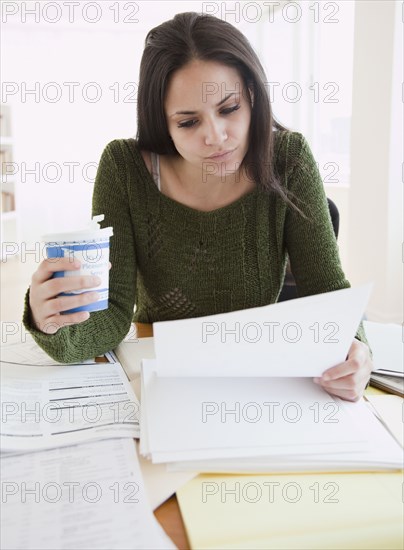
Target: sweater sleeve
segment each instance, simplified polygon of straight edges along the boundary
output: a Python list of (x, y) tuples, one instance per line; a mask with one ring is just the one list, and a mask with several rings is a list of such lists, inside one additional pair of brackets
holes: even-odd
[(95, 179), (92, 204), (92, 215), (104, 214), (105, 218), (101, 227), (113, 226), (113, 235), (110, 240), (110, 259), (112, 266), (109, 275), (109, 307), (105, 310), (91, 313), (87, 321), (77, 324), (60, 328), (55, 334), (50, 335), (37, 330), (32, 321), (29, 303), (29, 289), (26, 294), (23, 321), (24, 325), (41, 348), (54, 359), (60, 362), (79, 362), (104, 353), (116, 347), (124, 338), (129, 330), (134, 310), (136, 282), (136, 261), (133, 231), (126, 188), (127, 177), (123, 153), (120, 148), (119, 140), (115, 140), (107, 145), (102, 154)]
[[(306, 139), (300, 133), (290, 133), (288, 147), (288, 158), (295, 159), (292, 166), (288, 166), (288, 188), (293, 194), (291, 199), (302, 212), (304, 216), (288, 205), (285, 223), (285, 243), (290, 260), (291, 267), (296, 283), (298, 295), (303, 296), (318, 294), (350, 287), (350, 283), (346, 278), (340, 262), (338, 245), (334, 232), (323, 183), (315, 160)], [(357, 339), (369, 345), (361, 322), (355, 335)]]

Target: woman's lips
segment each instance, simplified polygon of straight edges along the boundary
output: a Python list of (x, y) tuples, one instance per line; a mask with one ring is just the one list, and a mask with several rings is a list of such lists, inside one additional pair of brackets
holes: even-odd
[(235, 149), (231, 150), (215, 153), (212, 155), (206, 158), (206, 160), (220, 161), (221, 160), (227, 159), (235, 150)]

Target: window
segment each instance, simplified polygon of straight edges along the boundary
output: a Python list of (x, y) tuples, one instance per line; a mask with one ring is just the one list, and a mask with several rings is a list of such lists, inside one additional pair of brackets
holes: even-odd
[(263, 7), (260, 19), (253, 22), (252, 8), (243, 10), (244, 16), (239, 27), (252, 43), (264, 65), (268, 80), (268, 86), (275, 116), (281, 123), (294, 130), (302, 132), (308, 140), (318, 163), (325, 186), (349, 186), (350, 134), (352, 102), (353, 46), (355, 5), (353, 1), (316, 1), (282, 2), (260, 2)]

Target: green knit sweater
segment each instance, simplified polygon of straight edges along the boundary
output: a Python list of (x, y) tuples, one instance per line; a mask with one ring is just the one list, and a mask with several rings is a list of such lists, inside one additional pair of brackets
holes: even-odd
[[(95, 182), (93, 198), (93, 215), (105, 214), (104, 226), (113, 226), (114, 235), (111, 239), (111, 259), (109, 306), (107, 310), (91, 313), (90, 318), (83, 323), (62, 328), (54, 335), (47, 335), (35, 329), (32, 323), (27, 294), (23, 322), (39, 345), (54, 359), (64, 362), (76, 362), (101, 354), (117, 346), (127, 334), (132, 320), (148, 323), (159, 321), (195, 317), (261, 306), (276, 302), (283, 285), (287, 253), (289, 255), (299, 295), (304, 296), (350, 287), (342, 270), (323, 185), (316, 164), (306, 140), (300, 133), (277, 131), (275, 142), (275, 163), (283, 186), (292, 191), (299, 200), (298, 205), (310, 219), (304, 218), (277, 195), (266, 193), (258, 187), (229, 205), (210, 212), (202, 212), (186, 206), (162, 194), (149, 173), (134, 139), (114, 140), (106, 146), (101, 158)], [(363, 326), (359, 326), (357, 338), (366, 342)]]

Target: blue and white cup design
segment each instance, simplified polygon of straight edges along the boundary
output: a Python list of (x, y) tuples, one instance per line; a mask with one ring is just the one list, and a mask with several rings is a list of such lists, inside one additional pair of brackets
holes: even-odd
[[(79, 239), (54, 242), (46, 242), (46, 249), (47, 257), (56, 261), (58, 258), (67, 257), (71, 258), (72, 263), (76, 259), (80, 261), (81, 265), (80, 269), (64, 271), (58, 271), (54, 273), (53, 277), (68, 277), (88, 275), (101, 277), (101, 284), (95, 287), (59, 294), (63, 296), (73, 296), (79, 294), (93, 291), (97, 291), (99, 295), (98, 301), (62, 312), (64, 314), (72, 313), (82, 311), (87, 311), (91, 312), (104, 310), (108, 308), (109, 286), (109, 235), (113, 233), (111, 228), (106, 228), (100, 232), (104, 231), (104, 236), (94, 239)], [(111, 231), (105, 237), (105, 229), (109, 229)]]

